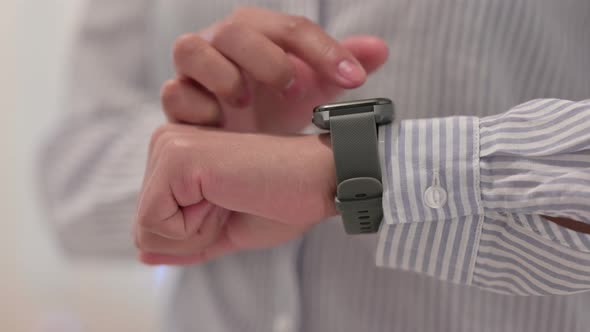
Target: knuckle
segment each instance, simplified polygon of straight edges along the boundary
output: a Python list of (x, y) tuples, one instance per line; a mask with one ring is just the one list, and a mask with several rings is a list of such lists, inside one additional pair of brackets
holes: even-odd
[(174, 108), (178, 105), (181, 89), (180, 83), (176, 80), (168, 80), (163, 84), (160, 92), (161, 100), (162, 105), (165, 111), (170, 110)]
[(208, 103), (204, 103), (200, 111), (202, 119), (201, 119), (203, 123), (207, 124), (211, 123), (215, 123), (219, 120), (221, 113), (216, 103), (212, 101)]
[(185, 150), (186, 150), (187, 144), (184, 139), (177, 136), (176, 137), (172, 137), (168, 139), (164, 144), (162, 153), (165, 155), (164, 158), (166, 160), (173, 160), (174, 157), (178, 156), (182, 156)]
[(232, 36), (235, 32), (245, 28), (244, 24), (240, 23), (240, 21), (234, 20), (226, 20), (220, 24), (216, 32), (216, 38), (217, 40), (221, 39), (226, 36)]
[(325, 60), (330, 62), (337, 61), (339, 57), (338, 56), (338, 51), (334, 44), (329, 43), (325, 43), (319, 47), (319, 53)]
[(209, 98), (200, 101), (198, 106), (195, 109), (189, 121), (192, 124), (201, 125), (205, 126), (215, 124), (220, 120), (221, 115), (221, 111), (216, 101)]
[(291, 61), (286, 53), (281, 49), (277, 47), (269, 47), (265, 58), (258, 64), (260, 67), (257, 73), (256, 80), (266, 85), (269, 85), (281, 89), (285, 87), (294, 77), (295, 71), (294, 65)]
[(277, 64), (277, 69), (273, 71), (273, 76), (269, 77), (267, 82), (263, 82), (265, 83), (279, 88), (284, 88), (293, 78), (293, 72), (290, 64)]
[(239, 21), (243, 18), (249, 15), (252, 11), (252, 7), (246, 6), (238, 6), (238, 7), (234, 9), (229, 18), (230, 21)]
[(247, 25), (236, 20), (226, 20), (219, 23), (216, 29), (214, 38), (212, 38), (211, 43), (212, 46), (217, 49), (225, 47), (230, 44), (235, 44), (237, 36), (242, 36), (242, 31), (250, 29)]
[(314, 23), (307, 17), (299, 15), (293, 15), (295, 16), (291, 16), (286, 20), (286, 24), (287, 32), (290, 33), (298, 32), (298, 31), (310, 29), (315, 23)]
[(160, 143), (165, 136), (169, 131), (169, 129), (167, 125), (163, 125), (159, 127), (152, 133), (152, 135), (150, 139), (150, 143), (149, 147), (150, 151), (153, 151)]
[(206, 52), (209, 47), (208, 43), (196, 35), (192, 34), (185, 34), (176, 39), (174, 44), (173, 51), (173, 57), (176, 64), (180, 65), (184, 64), (187, 60)]

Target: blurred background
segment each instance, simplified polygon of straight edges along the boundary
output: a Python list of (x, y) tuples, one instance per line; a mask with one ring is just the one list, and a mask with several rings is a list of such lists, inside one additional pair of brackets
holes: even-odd
[(40, 140), (47, 134), (48, 130), (61, 116), (64, 73), (67, 68), (69, 48), (77, 21), (86, 4), (83, 0), (1, 0), (0, 6), (0, 218), (0, 332), (31, 332), (158, 331), (161, 314), (173, 276), (173, 271), (145, 267), (133, 262), (73, 264), (63, 257), (46, 223), (36, 194), (35, 161)]

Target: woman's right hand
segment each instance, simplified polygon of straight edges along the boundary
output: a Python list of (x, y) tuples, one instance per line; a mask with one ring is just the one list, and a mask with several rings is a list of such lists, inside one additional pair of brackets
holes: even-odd
[(237, 10), (230, 16), (199, 32), (186, 34), (177, 39), (173, 52), (174, 63), (177, 73), (177, 77), (165, 83), (162, 89), (162, 104), (169, 121), (198, 125), (210, 125), (233, 131), (286, 134), (298, 132), (310, 123), (313, 107), (319, 104), (330, 102), (344, 89), (357, 88), (365, 82), (367, 75), (380, 67), (387, 60), (388, 50), (384, 40), (370, 36), (357, 36), (338, 42), (327, 34), (321, 27), (304, 17), (290, 15), (260, 8), (245, 7)]

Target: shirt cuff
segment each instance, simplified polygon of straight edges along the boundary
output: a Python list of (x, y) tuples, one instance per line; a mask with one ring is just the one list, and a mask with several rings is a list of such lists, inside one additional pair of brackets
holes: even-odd
[[(544, 171), (550, 165), (552, 179), (563, 179), (564, 175), (579, 174), (583, 166), (573, 163), (562, 169), (553, 167), (555, 159), (569, 161), (568, 156), (543, 156), (552, 164), (543, 164), (543, 158), (521, 155), (523, 150), (518, 148), (519, 140), (503, 145), (517, 152), (504, 153), (498, 148), (480, 152), (480, 125), (482, 139), (486, 139), (485, 126), (490, 118), (453, 117), (455, 118), (405, 121), (380, 130), (380, 148), (384, 189), (384, 222), (381, 227), (376, 252), (376, 266), (416, 272), (464, 285), (471, 285), (496, 292), (523, 295), (568, 294), (588, 290), (587, 250), (590, 246), (585, 235), (567, 230), (541, 217), (538, 210), (531, 212), (525, 199), (505, 201), (516, 206), (511, 210), (504, 206), (496, 210), (490, 209), (488, 197), (497, 187), (499, 178), (505, 177), (503, 191), (512, 196), (526, 196), (533, 192), (526, 184), (538, 190), (539, 181), (523, 181), (514, 175), (530, 176), (540, 169)], [(510, 174), (501, 170), (507, 160), (512, 161)], [(568, 152), (577, 163), (584, 158), (575, 154), (581, 151)], [(523, 164), (522, 171), (514, 171), (515, 160)], [(558, 215), (569, 211), (561, 207), (553, 211)], [(527, 128), (519, 121), (519, 131)], [(491, 155), (486, 151), (494, 151), (495, 155)], [(480, 180), (480, 167), (483, 176)]]
[(469, 215), (479, 215), (483, 213), (479, 183), (479, 119), (475, 117), (452, 117), (430, 119), (406, 120), (382, 127), (380, 131), (380, 149), (382, 174), (384, 189), (383, 197), (384, 223), (389, 224), (435, 221), (446, 221)]

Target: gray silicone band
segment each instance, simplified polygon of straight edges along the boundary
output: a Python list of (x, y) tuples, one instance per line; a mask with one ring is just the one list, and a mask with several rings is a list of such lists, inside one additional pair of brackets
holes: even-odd
[(336, 205), (342, 217), (347, 234), (372, 233), (377, 232), (383, 217), (382, 204), (382, 191), (381, 174), (377, 140), (377, 128), (373, 112), (365, 112), (332, 116), (330, 118), (330, 126), (332, 146), (335, 160), (337, 180), (338, 185), (337, 190)]

